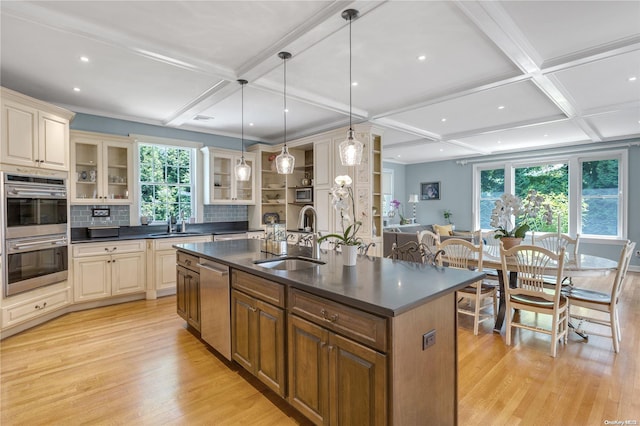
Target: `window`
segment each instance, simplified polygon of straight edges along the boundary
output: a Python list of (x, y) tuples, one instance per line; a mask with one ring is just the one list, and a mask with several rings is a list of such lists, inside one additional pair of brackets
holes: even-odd
[(482, 229), (491, 229), (490, 220), (495, 201), (505, 192), (512, 193), (524, 199), (529, 189), (535, 189), (551, 207), (554, 215), (553, 223), (549, 225), (542, 220), (537, 221), (532, 230), (547, 232), (556, 232), (560, 220), (560, 231), (574, 235), (580, 233), (583, 237), (612, 238), (625, 238), (626, 233), (625, 200), (625, 170), (627, 162), (627, 151), (611, 151), (584, 155), (576, 154), (563, 157), (511, 162), (474, 165), (474, 185), (476, 197), (475, 220), (476, 226)]
[(382, 206), (383, 211), (382, 213), (383, 217), (387, 217), (389, 212), (391, 209), (391, 204), (390, 204), (393, 199), (393, 170), (389, 169), (384, 169), (382, 176), (382, 191), (383, 195)]
[(504, 192), (504, 168), (499, 169), (494, 169), (480, 170), (480, 229), (490, 229), (491, 215), (496, 201)]
[(620, 212), (619, 163), (617, 159), (582, 161), (581, 166), (582, 177), (581, 182), (581, 230), (582, 234), (616, 236), (618, 232)]
[(194, 159), (194, 150), (190, 148), (175, 147), (163, 145), (140, 144), (139, 149), (140, 215), (150, 217), (155, 221), (166, 221), (169, 216), (188, 218), (192, 216), (193, 204), (192, 166)]

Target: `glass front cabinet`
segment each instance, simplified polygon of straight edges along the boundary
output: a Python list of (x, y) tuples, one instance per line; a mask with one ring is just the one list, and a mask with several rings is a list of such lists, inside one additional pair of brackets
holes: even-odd
[(241, 161), (241, 153), (237, 151), (226, 150), (209, 147), (205, 147), (201, 149), (203, 155), (205, 175), (204, 184), (204, 190), (205, 204), (237, 204), (248, 205), (255, 204), (255, 154), (245, 152), (244, 156), (246, 162), (251, 168), (251, 175), (249, 181), (238, 181), (235, 177), (235, 166)]

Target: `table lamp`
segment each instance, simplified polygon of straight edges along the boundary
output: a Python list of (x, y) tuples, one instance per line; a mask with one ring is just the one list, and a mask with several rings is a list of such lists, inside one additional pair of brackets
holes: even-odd
[(409, 203), (413, 204), (413, 212), (412, 210), (413, 223), (416, 223), (416, 205), (419, 201), (418, 194), (410, 194), (408, 202)]

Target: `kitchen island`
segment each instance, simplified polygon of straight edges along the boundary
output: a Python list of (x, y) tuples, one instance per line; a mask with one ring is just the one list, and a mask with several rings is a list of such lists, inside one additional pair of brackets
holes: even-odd
[[(266, 267), (260, 263), (278, 257), (261, 251), (262, 243), (257, 240), (236, 240), (220, 242), (177, 245), (179, 262), (214, 263), (229, 270), (228, 281), (230, 300), (222, 302), (230, 308), (231, 358), (249, 371), (316, 424), (457, 424), (457, 347), (456, 332), (457, 316), (455, 291), (481, 278), (484, 274), (359, 255), (356, 267), (343, 267), (341, 255), (332, 251), (321, 253), (321, 264), (313, 263), (297, 270), (280, 270)], [(310, 256), (310, 248), (289, 246), (289, 256)], [(199, 293), (198, 297), (207, 298), (206, 293)], [(201, 300), (203, 309), (207, 300)]]

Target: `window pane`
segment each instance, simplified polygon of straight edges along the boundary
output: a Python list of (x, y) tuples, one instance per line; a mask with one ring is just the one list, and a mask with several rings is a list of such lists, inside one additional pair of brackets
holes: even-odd
[(614, 236), (618, 235), (618, 215), (620, 206), (619, 187), (618, 159), (608, 160), (587, 161), (582, 163), (582, 200), (581, 229), (583, 234)]
[(490, 229), (491, 215), (496, 200), (500, 198), (504, 191), (504, 169), (482, 170), (480, 173), (480, 227), (483, 229)]
[(546, 209), (541, 209), (538, 217), (531, 224), (531, 231), (550, 232), (558, 230), (557, 218), (559, 214), (561, 222), (560, 228), (561, 232), (568, 232), (568, 223), (567, 219), (569, 214), (568, 196), (569, 178), (569, 169), (567, 163), (559, 163), (555, 164), (550, 164), (518, 168), (515, 169), (515, 194), (522, 199), (526, 198), (527, 194), (530, 190), (536, 190), (544, 199), (543, 204), (549, 204), (553, 213), (554, 221), (549, 225), (543, 218)]
[(139, 151), (140, 173), (140, 214), (146, 216), (153, 216), (154, 221), (165, 221), (169, 215), (179, 217), (182, 212), (185, 218), (192, 216), (192, 206), (191, 168), (192, 149), (177, 148), (160, 145), (141, 145)]

